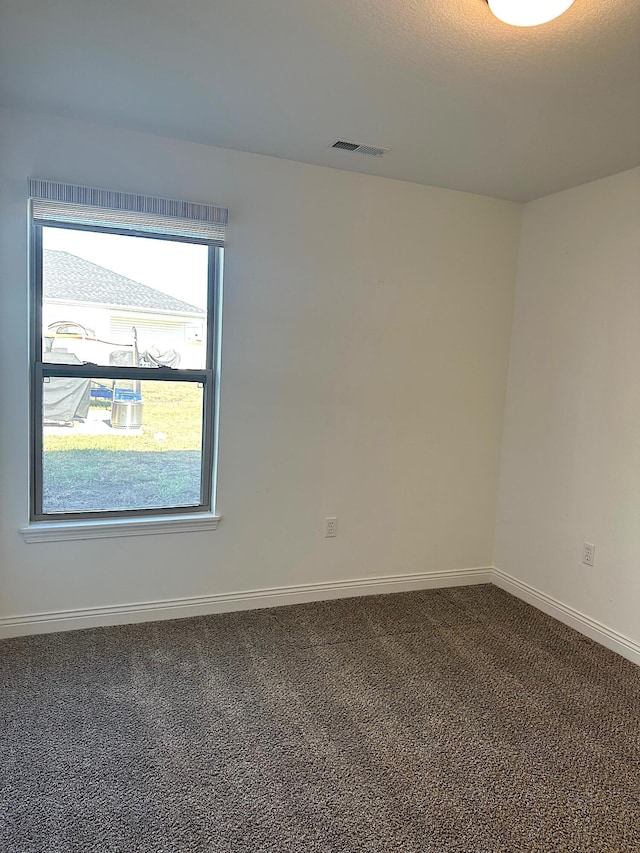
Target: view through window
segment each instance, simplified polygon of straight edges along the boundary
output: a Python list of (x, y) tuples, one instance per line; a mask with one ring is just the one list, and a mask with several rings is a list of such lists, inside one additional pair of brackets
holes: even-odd
[(36, 223), (36, 300), (39, 316), (34, 357), (35, 464), (34, 518), (140, 513), (156, 510), (210, 509), (213, 445), (213, 384), (217, 248), (203, 243)]

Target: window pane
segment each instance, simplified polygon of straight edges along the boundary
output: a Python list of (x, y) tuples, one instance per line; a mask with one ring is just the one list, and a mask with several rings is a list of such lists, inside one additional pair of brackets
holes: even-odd
[(190, 369), (205, 368), (208, 277), (208, 248), (204, 245), (43, 226), (42, 310), (43, 322), (43, 360), (47, 363), (91, 363), (109, 365), (169, 366)]
[(51, 377), (43, 380), (43, 513), (148, 509), (199, 505), (201, 498), (203, 388), (194, 382), (95, 380), (82, 378)]

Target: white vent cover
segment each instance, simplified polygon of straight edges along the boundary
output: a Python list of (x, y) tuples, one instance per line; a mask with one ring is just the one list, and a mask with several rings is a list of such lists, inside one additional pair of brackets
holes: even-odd
[(380, 157), (392, 149), (383, 147), (364, 144), (342, 139), (336, 139), (331, 146), (332, 148), (366, 155)]

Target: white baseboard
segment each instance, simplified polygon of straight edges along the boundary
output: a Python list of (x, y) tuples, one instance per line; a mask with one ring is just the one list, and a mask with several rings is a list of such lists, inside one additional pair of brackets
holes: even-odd
[(471, 568), (454, 571), (440, 571), (314, 583), (157, 601), (129, 603), (118, 605), (4, 617), (0, 617), (0, 639), (27, 635), (57, 632), (86, 628), (153, 621), (278, 606), (305, 602), (425, 589), (492, 583), (628, 659), (640, 666), (640, 644), (524, 582), (498, 569), (486, 568)]
[(158, 601), (145, 602), (6, 617), (0, 617), (0, 639), (26, 635), (66, 631), (84, 628), (153, 621), (269, 607), (321, 600), (434, 588), (491, 583), (492, 568), (472, 568), (454, 571), (440, 571), (315, 583)]
[(629, 638), (522, 581), (498, 569), (494, 569), (492, 579), (495, 585), (537, 608), (556, 619), (633, 662), (640, 665), (640, 644)]

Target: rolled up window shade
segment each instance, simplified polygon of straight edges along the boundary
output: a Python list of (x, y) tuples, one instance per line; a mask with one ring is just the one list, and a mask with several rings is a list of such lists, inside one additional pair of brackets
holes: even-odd
[(122, 231), (132, 231), (203, 240), (213, 245), (224, 246), (225, 230), (228, 220), (228, 210), (219, 206), (86, 187), (36, 179), (29, 179), (29, 190), (34, 221), (54, 221), (85, 226), (93, 226), (113, 228)]

